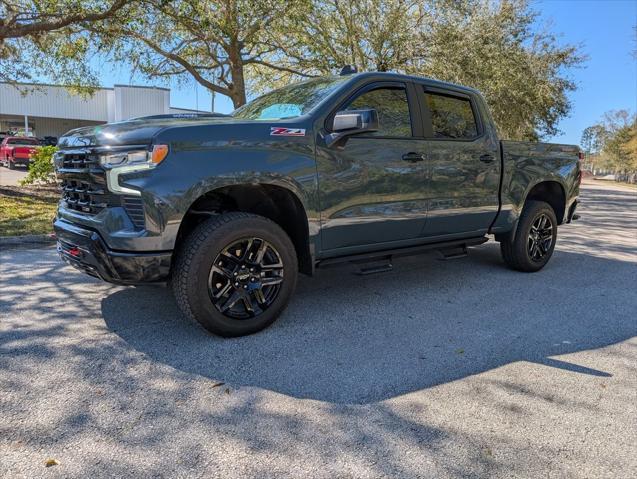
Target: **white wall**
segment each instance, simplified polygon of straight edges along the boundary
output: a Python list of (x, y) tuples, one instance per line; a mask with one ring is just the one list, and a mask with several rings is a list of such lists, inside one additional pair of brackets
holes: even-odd
[(121, 121), (136, 117), (152, 115), (164, 114), (169, 112), (169, 90), (161, 88), (147, 88), (116, 85), (114, 88), (115, 104), (115, 121)]
[(107, 122), (108, 118), (107, 98), (109, 89), (100, 89), (91, 97), (86, 99), (76, 95), (69, 94), (67, 90), (61, 87), (44, 85), (36, 87), (32, 85), (21, 86), (19, 91), (15, 86), (0, 82), (0, 114), (11, 115), (22, 115), (45, 117), (63, 118)]
[(105, 88), (98, 89), (93, 96), (85, 98), (78, 95), (72, 95), (64, 87), (49, 85), (20, 85), (19, 89), (6, 83), (0, 83), (0, 115), (13, 115), (74, 120), (83, 120), (102, 123), (125, 120), (136, 117), (161, 114), (166, 114), (170, 112), (170, 91), (164, 88), (146, 87), (138, 87), (122, 85), (116, 85), (113, 89)]

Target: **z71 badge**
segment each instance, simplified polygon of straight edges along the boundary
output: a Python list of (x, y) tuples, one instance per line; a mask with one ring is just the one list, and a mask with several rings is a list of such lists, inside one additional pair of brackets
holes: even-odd
[(305, 129), (297, 128), (273, 127), (271, 127), (270, 136), (305, 136)]

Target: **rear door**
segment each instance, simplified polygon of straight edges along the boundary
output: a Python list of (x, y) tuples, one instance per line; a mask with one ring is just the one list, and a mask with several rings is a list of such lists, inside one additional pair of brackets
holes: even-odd
[(417, 89), (423, 111), (425, 136), (423, 148), (429, 168), (427, 195), (428, 201), (428, 218), (422, 235), (432, 239), (441, 239), (485, 234), (498, 212), (499, 198), (500, 164), (497, 138), (486, 130), (486, 126), (481, 120), (481, 105), (475, 97), (459, 91), (419, 85)]
[(365, 250), (380, 249), (419, 238), (423, 230), (426, 217), (427, 166), (422, 153), (422, 139), (416, 137), (421, 128), (420, 110), (413, 84), (406, 82), (371, 82), (360, 88), (331, 112), (372, 108), (378, 111), (380, 127), (379, 131), (349, 137), (345, 143), (335, 148), (317, 147), (317, 165), (319, 181), (322, 229), (322, 249), (327, 252), (338, 250), (339, 255)]

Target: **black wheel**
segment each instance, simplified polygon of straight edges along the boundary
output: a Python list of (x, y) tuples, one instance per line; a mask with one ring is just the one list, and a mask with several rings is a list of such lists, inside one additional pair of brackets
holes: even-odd
[(6, 160), (6, 162), (8, 169), (13, 170), (15, 169), (15, 166), (13, 162), (12, 163), (9, 157), (7, 157)]
[(247, 335), (262, 330), (275, 321), (286, 306), (296, 286), (298, 267), (295, 249), (287, 234), (275, 223), (266, 218), (248, 213), (232, 212), (213, 217), (199, 225), (190, 235), (177, 253), (173, 270), (172, 285), (179, 308), (188, 316), (213, 333), (227, 337)]
[(506, 264), (515, 270), (527, 272), (534, 272), (543, 268), (552, 256), (557, 238), (557, 219), (551, 206), (545, 202), (532, 200), (527, 202), (520, 217), (518, 224), (514, 241), (507, 239), (500, 243), (502, 256)]

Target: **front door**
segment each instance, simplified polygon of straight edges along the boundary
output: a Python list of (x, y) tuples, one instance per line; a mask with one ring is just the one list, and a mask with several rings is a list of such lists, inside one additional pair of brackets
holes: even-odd
[(421, 234), (426, 220), (426, 186), (427, 166), (422, 153), (423, 142), (414, 137), (414, 120), (418, 110), (414, 91), (408, 89), (407, 84), (400, 82), (384, 82), (366, 85), (337, 110), (376, 109), (379, 117), (379, 131), (350, 137), (338, 148), (318, 147), (317, 155), (322, 229), (322, 250), (348, 254), (363, 250), (379, 249), (417, 239)]

